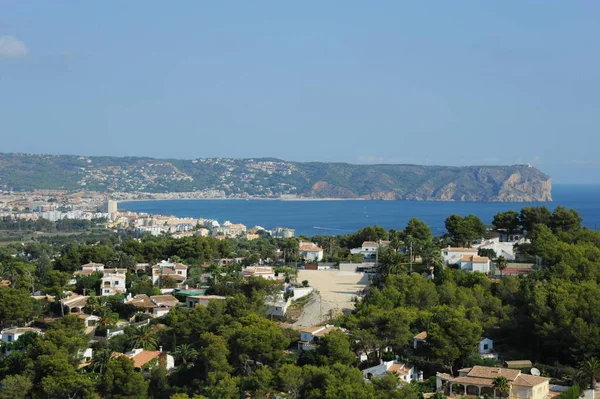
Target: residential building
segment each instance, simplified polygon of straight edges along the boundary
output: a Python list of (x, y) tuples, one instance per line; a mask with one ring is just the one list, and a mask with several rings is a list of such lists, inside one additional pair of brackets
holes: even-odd
[(81, 313), (77, 316), (80, 318), (84, 321), (84, 324), (86, 328), (91, 327), (95, 327), (101, 319), (99, 316)]
[(125, 273), (117, 272), (105, 272), (101, 280), (101, 296), (114, 295), (118, 294), (122, 294), (126, 292), (126, 277)]
[(320, 326), (308, 328), (301, 330), (300, 340), (298, 343), (298, 350), (310, 350), (315, 349), (317, 341), (329, 333), (334, 330), (341, 330), (340, 328), (332, 325), (327, 325), (323, 326)]
[(309, 242), (302, 242), (302, 240), (299, 244), (299, 256), (306, 261), (318, 262), (322, 260), (324, 252), (322, 248), (313, 243)]
[(187, 307), (189, 308), (193, 308), (199, 305), (201, 305), (207, 307), (210, 302), (210, 301), (219, 300), (226, 300), (226, 296), (210, 295), (200, 295), (198, 296), (188, 296), (187, 299)]
[(206, 237), (210, 235), (210, 230), (206, 228), (200, 228), (194, 233), (199, 236)]
[(161, 277), (167, 276), (175, 280), (180, 284), (184, 282), (187, 278), (188, 266), (184, 264), (164, 260), (152, 266), (152, 281), (154, 285), (158, 284)]
[[(293, 301), (308, 295), (314, 291), (314, 287), (301, 287), (295, 288), (291, 285), (287, 285), (286, 289), (272, 296), (267, 296), (265, 300), (265, 309), (267, 315), (281, 317), (285, 316), (288, 308)], [(285, 293), (288, 293), (292, 291), (293, 296), (290, 296), (285, 300)]]
[(87, 276), (97, 272), (104, 272), (104, 269), (105, 265), (101, 263), (95, 263), (91, 262), (81, 266), (80, 270), (74, 272), (75, 277), (76, 276)]
[(275, 227), (271, 232), (271, 236), (277, 238), (291, 238), (295, 236), (295, 230), (293, 229), (288, 228), (284, 227)]
[(481, 354), (490, 354), (493, 350), (494, 346), (493, 345), (493, 340), (484, 337), (481, 340), (478, 344), (478, 353)]
[(374, 377), (380, 378), (388, 373), (392, 373), (396, 374), (402, 383), (409, 383), (413, 381), (423, 381), (422, 373), (419, 373), (414, 366), (403, 363), (396, 360), (392, 360), (390, 361), (382, 361), (381, 364), (362, 370), (362, 374), (366, 380), (370, 380)]
[(425, 331), (423, 331), (413, 337), (412, 340), (413, 348), (416, 349), (417, 349), (419, 344), (425, 343), (427, 338), (427, 332)]
[(163, 358), (166, 370), (172, 370), (175, 366), (173, 356), (165, 352), (162, 352), (162, 346), (160, 351), (150, 351), (142, 349), (134, 349), (130, 352), (122, 353), (117, 352), (113, 353), (113, 357), (125, 356), (133, 360), (135, 370), (136, 369), (145, 369), (150, 370), (157, 365), (158, 365), (161, 357)]
[(104, 213), (107, 213), (109, 216), (117, 212), (118, 204), (118, 202), (113, 200), (108, 200), (104, 205)]
[(26, 327), (19, 327), (13, 328), (3, 329), (0, 333), (2, 342), (7, 343), (12, 343), (17, 341), (22, 335), (26, 333), (31, 332), (38, 334), (42, 332), (40, 328)]
[(246, 268), (242, 270), (242, 276), (246, 278), (253, 277), (261, 277), (265, 279), (273, 280), (276, 279), (276, 275), (272, 267), (263, 267), (251, 266)]
[(242, 224), (233, 224), (229, 222), (224, 222), (222, 226), (214, 228), (212, 232), (214, 236), (238, 237), (244, 235), (246, 232), (246, 226)]
[(474, 272), (480, 272), (486, 274), (490, 273), (490, 266), (491, 262), (488, 257), (482, 257), (475, 255), (463, 255), (460, 260), (459, 264), (461, 269), (462, 270)]
[(454, 265), (459, 263), (463, 255), (476, 255), (478, 252), (478, 250), (474, 248), (452, 247), (448, 246), (447, 248), (442, 248), (442, 255), (444, 260), (444, 264), (447, 266)]
[(444, 373), (436, 373), (437, 391), (442, 391), (449, 395), (452, 391), (454, 386), (458, 385), (464, 395), (474, 395), (481, 396), (486, 394), (494, 397), (494, 390), (493, 385), (494, 379), (501, 376), (507, 379), (510, 387), (510, 391), (508, 395), (508, 399), (545, 399), (549, 393), (549, 378), (525, 374), (518, 370), (495, 367), (476, 366), (459, 370), (459, 377), (453, 377)]
[(508, 261), (514, 261), (515, 259), (514, 243), (510, 242), (501, 242), (498, 237), (493, 239), (485, 240), (483, 239), (481, 243), (472, 245), (474, 249), (490, 249), (494, 251), (496, 258), (502, 256)]
[(76, 314), (82, 313), (83, 309), (87, 304), (89, 297), (77, 294), (70, 292), (68, 296), (60, 300), (63, 307), (67, 309), (69, 313)]

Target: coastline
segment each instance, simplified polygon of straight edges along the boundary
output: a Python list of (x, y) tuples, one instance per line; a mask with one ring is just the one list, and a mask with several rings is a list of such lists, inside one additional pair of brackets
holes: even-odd
[(236, 198), (228, 198), (216, 197), (214, 198), (158, 198), (138, 199), (114, 200), (120, 203), (147, 202), (156, 201), (196, 201), (221, 200), (244, 201), (274, 201), (297, 202), (324, 201), (367, 201), (367, 199), (361, 198), (319, 198), (315, 197), (307, 198)]

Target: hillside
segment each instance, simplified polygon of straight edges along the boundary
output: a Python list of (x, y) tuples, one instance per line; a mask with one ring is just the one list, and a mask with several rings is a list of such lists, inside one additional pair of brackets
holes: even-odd
[(107, 192), (140, 192), (155, 193), (178, 192), (209, 192), (218, 197), (259, 197), (268, 198), (289, 197), (344, 198), (458, 201), (504, 201), (508, 202), (551, 201), (551, 180), (547, 175), (537, 169), (524, 165), (451, 167), (445, 166), (391, 165), (362, 165), (314, 162), (303, 163), (282, 161), (277, 159), (244, 159), (216, 158), (184, 160), (125, 157), (91, 157), (60, 155), (0, 154), (0, 190), (27, 191), (39, 189), (85, 190)]

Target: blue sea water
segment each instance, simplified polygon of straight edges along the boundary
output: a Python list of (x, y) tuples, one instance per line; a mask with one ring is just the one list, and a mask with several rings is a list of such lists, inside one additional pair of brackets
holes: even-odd
[(593, 229), (600, 228), (600, 185), (554, 185), (552, 194), (554, 201), (550, 203), (501, 203), (479, 202), (431, 202), (409, 201), (358, 201), (354, 200), (314, 201), (240, 200), (176, 200), (129, 202), (119, 203), (119, 210), (188, 217), (216, 219), (221, 222), (228, 220), (234, 223), (242, 223), (250, 227), (259, 225), (268, 229), (278, 226), (296, 229), (296, 235), (334, 235), (351, 233), (367, 225), (380, 225), (386, 228), (403, 229), (410, 218), (416, 217), (426, 222), (432, 229), (435, 235), (441, 234), (445, 231), (444, 222), (449, 215), (456, 213), (460, 215), (474, 214), (478, 216), (486, 223), (490, 223), (496, 213), (512, 209), (519, 211), (523, 206), (546, 206), (552, 210), (559, 205), (576, 209), (583, 218), (584, 225)]

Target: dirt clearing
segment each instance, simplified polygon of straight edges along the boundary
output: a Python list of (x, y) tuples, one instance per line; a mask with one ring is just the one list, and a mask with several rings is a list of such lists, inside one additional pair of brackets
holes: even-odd
[(306, 305), (302, 314), (294, 326), (303, 327), (307, 327), (319, 325), (340, 314), (348, 312), (354, 309), (354, 304), (351, 300), (360, 295), (363, 290), (369, 283), (368, 276), (362, 273), (347, 272), (336, 270), (323, 270), (319, 271), (311, 270), (299, 270), (297, 281), (308, 280), (310, 286), (314, 287), (319, 293), (312, 294), (312, 297)]

